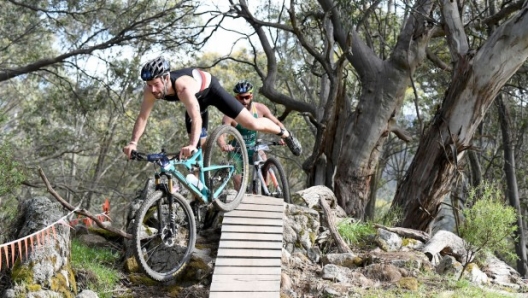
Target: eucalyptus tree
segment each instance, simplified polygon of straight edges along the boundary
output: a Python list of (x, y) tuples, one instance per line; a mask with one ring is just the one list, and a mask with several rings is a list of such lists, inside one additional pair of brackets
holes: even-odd
[[(314, 148), (302, 167), (308, 172), (310, 185), (324, 184), (334, 189), (340, 203), (351, 216), (363, 217), (365, 205), (368, 199), (370, 180), (375, 171), (383, 143), (390, 132), (408, 142), (408, 135), (397, 126), (396, 122), (412, 73), (425, 57), (425, 47), (432, 35), (428, 30), (428, 17), (433, 7), (433, 3), (422, 1), (415, 4), (405, 22), (397, 22), (397, 15), (388, 4), (389, 10), (377, 8), (378, 1), (368, 10), (356, 2), (321, 1), (316, 2), (290, 3), (277, 11), (273, 20), (256, 18), (244, 1), (240, 1), (227, 13), (238, 17), (242, 17), (251, 25), (259, 39), (267, 60), (264, 66), (253, 64), (256, 71), (262, 79), (263, 87), (259, 90), (272, 101), (285, 105), (286, 109), (302, 112), (309, 119), (315, 134)], [(304, 87), (297, 99), (308, 98), (314, 101), (301, 101), (282, 93), (277, 83), (281, 66), (288, 63), (278, 59), (277, 48), (278, 38), (268, 35), (267, 28), (296, 40), (295, 50), (302, 52), (303, 59), (291, 70), (295, 84)], [(373, 15), (382, 20), (379, 27), (371, 28), (366, 22)], [(305, 72), (313, 75), (312, 81), (306, 85), (298, 78)], [(371, 38), (374, 31), (387, 34), (376, 40)], [(401, 34), (397, 37), (397, 30), (403, 26)]]
[(1, 18), (0, 35), (4, 38), (0, 39), (0, 82), (37, 71), (46, 72), (53, 72), (53, 67), (58, 63), (72, 63), (71, 58), (82, 55), (107, 55), (103, 50), (122, 46), (173, 49), (189, 49), (193, 46), (200, 46), (207, 37), (202, 31), (203, 27), (199, 26), (197, 16), (198, 2), (186, 0), (127, 1), (74, 1), (68, 0), (46, 1), (31, 0), (27, 1), (7, 0), (0, 3)]
[(480, 28), (479, 19), (470, 19), (466, 25), (463, 2), (441, 1), (439, 15), (451, 56), (449, 61), (453, 66), (450, 85), (434, 118), (426, 131), (404, 181), (393, 201), (393, 205), (404, 206), (405, 216), (402, 226), (426, 230), (430, 222), (434, 218), (443, 195), (450, 191), (450, 182), (456, 177), (455, 173), (459, 168), (458, 163), (472, 145), (471, 141), (486, 112), (502, 87), (523, 64), (528, 56), (528, 32), (525, 28), (528, 24), (528, 4), (521, 2), (505, 3), (502, 10), (493, 15), (487, 14), (482, 24), (487, 25), (497, 24), (496, 28), (486, 40), (476, 48), (471, 47), (470, 29)]
[[(493, 15), (480, 8), (476, 8), (482, 16), (471, 18), (467, 13), (463, 2), (418, 0), (411, 3), (375, 1), (372, 5), (362, 2), (323, 0), (299, 3), (292, 1), (278, 10), (273, 19), (257, 18), (245, 1), (231, 1), (232, 7), (225, 15), (244, 18), (252, 27), (267, 58), (265, 68), (253, 63), (255, 70), (263, 80), (261, 92), (273, 101), (309, 115), (316, 127), (316, 139), (312, 154), (305, 163), (305, 169), (314, 177), (317, 161), (322, 158), (326, 161), (324, 174), (326, 179), (324, 183), (333, 187), (340, 203), (349, 214), (362, 218), (369, 191), (369, 185), (380, 155), (381, 149), (389, 133), (393, 132), (403, 140), (408, 138), (394, 123), (400, 112), (405, 92), (413, 83), (416, 71), (429, 58), (437, 72), (449, 71), (448, 87), (441, 104), (430, 125), (424, 128), (423, 139), (394, 200), (394, 206), (403, 206), (406, 216), (401, 225), (425, 230), (435, 215), (441, 199), (450, 189), (458, 161), (469, 147), (475, 130), (497, 92), (525, 61), (527, 36), (526, 26), (527, 18), (523, 1), (504, 3), (502, 10)], [(271, 29), (295, 37), (306, 57), (307, 68), (314, 73), (319, 72), (318, 88), (319, 106), (293, 99), (277, 88), (278, 69), (282, 62), (277, 59), (276, 40), (266, 29)], [(361, 86), (357, 96), (357, 104), (353, 105), (346, 90), (346, 62), (349, 62)], [(493, 23), (499, 25), (488, 39), (481, 31), (481, 26)], [(440, 42), (449, 55), (436, 55), (428, 45)], [(465, 31), (477, 34), (482, 43), (480, 48), (473, 48), (475, 37)], [(373, 20), (383, 20), (377, 23), (373, 26)], [(394, 7), (404, 8), (395, 12)], [(335, 173), (335, 182), (331, 179)]]

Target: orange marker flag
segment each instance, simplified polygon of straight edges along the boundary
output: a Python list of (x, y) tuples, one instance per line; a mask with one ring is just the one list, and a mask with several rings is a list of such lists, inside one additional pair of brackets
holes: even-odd
[[(4, 246), (4, 250), (6, 262), (6, 266), (9, 267), (9, 261), (8, 250), (8, 246), (6, 246), (8, 245)], [(1, 250), (0, 252), (1, 254)]]
[(1, 272), (2, 264), (2, 259), (1, 248), (0, 250), (0, 270)]
[(30, 242), (32, 251), (33, 250), (34, 244), (33, 240), (33, 236), (30, 236)]
[(24, 239), (25, 247), (26, 257), (26, 261), (28, 258), (28, 237), (25, 237)]
[(51, 227), (49, 227), (45, 230), (46, 234), (46, 240), (50, 242), (51, 242), (51, 236), (50, 238), (51, 232)]
[(55, 240), (58, 240), (56, 231), (55, 226), (56, 225), (52, 225), (52, 230)]
[(22, 262), (22, 256), (23, 258), (22, 251), (22, 239), (21, 239), (17, 241), (18, 246), (18, 250), (19, 254), (20, 262)]
[(10, 244), (11, 248), (11, 250), (12, 264), (10, 265), (14, 265), (15, 257), (15, 242), (14, 242)]
[(36, 234), (37, 242), (37, 246), (41, 246), (42, 245), (41, 242), (41, 237), (40, 232)]
[(110, 208), (110, 203), (108, 198), (106, 198), (104, 203), (103, 206), (103, 211), (105, 214), (109, 214)]

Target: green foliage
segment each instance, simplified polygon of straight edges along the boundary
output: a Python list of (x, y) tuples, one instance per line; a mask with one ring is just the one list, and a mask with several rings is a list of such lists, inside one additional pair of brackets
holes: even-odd
[(21, 165), (15, 158), (14, 153), (14, 149), (9, 145), (5, 143), (0, 143), (0, 197), (10, 192), (19, 187), (21, 183), (25, 180), (25, 175), (22, 169)]
[(112, 291), (120, 280), (120, 271), (114, 268), (119, 259), (119, 254), (109, 249), (101, 248), (91, 248), (74, 239), (72, 242), (71, 255), (72, 268), (76, 271), (87, 271), (91, 273), (90, 276), (94, 276), (97, 278), (89, 279), (88, 282), (88, 288), (98, 293), (99, 297), (112, 297)]
[[(516, 212), (514, 208), (510, 206), (506, 206), (503, 201), (503, 196), (500, 190), (497, 186), (488, 183), (484, 183), (477, 188), (470, 190), (469, 197), (469, 201), (475, 201), (475, 204), (470, 208), (464, 210), (463, 212), (465, 219), (460, 227), (459, 234), (471, 247), (472, 252), (469, 258), (469, 262), (479, 251), (492, 251), (496, 253), (507, 255), (514, 258), (509, 240), (517, 229), (516, 223), (517, 219)], [(476, 194), (480, 194), (481, 197), (475, 200)]]
[(376, 209), (375, 215), (374, 222), (380, 224), (384, 226), (395, 226), (399, 222), (400, 222), (404, 215), (402, 207), (398, 206), (399, 207), (392, 207), (390, 202), (383, 202), (382, 206), (377, 204)]
[(360, 222), (353, 222), (349, 219), (346, 219), (337, 224), (337, 228), (338, 232), (348, 245), (362, 245), (367, 243), (367, 237), (376, 233), (376, 231), (370, 223)]

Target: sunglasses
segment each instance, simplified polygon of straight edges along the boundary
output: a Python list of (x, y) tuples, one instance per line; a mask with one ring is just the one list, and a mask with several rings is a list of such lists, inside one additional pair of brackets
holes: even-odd
[(251, 99), (252, 95), (247, 95), (243, 96), (237, 95), (237, 99), (242, 100), (246, 100)]

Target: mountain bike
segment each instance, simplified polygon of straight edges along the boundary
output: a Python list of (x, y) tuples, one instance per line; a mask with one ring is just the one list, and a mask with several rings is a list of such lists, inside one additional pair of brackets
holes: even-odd
[(265, 161), (259, 153), (259, 151), (270, 151), (270, 146), (283, 146), (277, 142), (265, 142), (261, 139), (258, 139), (254, 147), (248, 147), (248, 150), (252, 150), (254, 152), (252, 177), (252, 182), (248, 187), (248, 193), (251, 193), (279, 198), (283, 198), (286, 203), (291, 203), (290, 191), (286, 175), (284, 169), (278, 159), (269, 156)]
[[(183, 270), (190, 260), (196, 242), (197, 226), (202, 223), (200, 208), (207, 207), (212, 203), (216, 209), (226, 212), (233, 210), (239, 205), (245, 193), (249, 168), (247, 152), (241, 134), (231, 126), (219, 126), (211, 134), (206, 141), (203, 151), (200, 147), (188, 159), (178, 159), (179, 153), (167, 153), (163, 150), (159, 153), (141, 153), (133, 150), (131, 158), (136, 160), (150, 162), (159, 166), (159, 170), (154, 174), (155, 184), (155, 191), (147, 196), (136, 213), (133, 229), (133, 249), (135, 257), (143, 271), (151, 278), (158, 281), (167, 281), (173, 279)], [(237, 159), (232, 161), (232, 154), (222, 151), (216, 140), (226, 135), (242, 144), (236, 148)], [(190, 204), (178, 189), (178, 184), (183, 186), (190, 191), (194, 199)], [(240, 192), (236, 190), (231, 177), (235, 175), (242, 175)], [(188, 172), (187, 178), (183, 172)]]

